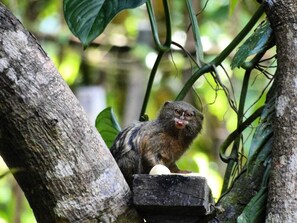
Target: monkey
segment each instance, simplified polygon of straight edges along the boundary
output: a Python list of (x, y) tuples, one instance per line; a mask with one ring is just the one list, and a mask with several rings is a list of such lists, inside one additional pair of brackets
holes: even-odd
[(162, 164), (169, 168), (170, 171), (175, 173), (182, 172), (178, 168), (175, 163), (188, 148), (194, 139), (202, 129), (203, 114), (193, 106), (183, 101), (166, 101), (160, 111), (158, 116), (155, 120), (135, 123), (125, 129), (119, 133), (110, 149), (112, 154), (129, 186), (132, 187), (132, 174), (148, 174), (152, 167), (158, 164)]

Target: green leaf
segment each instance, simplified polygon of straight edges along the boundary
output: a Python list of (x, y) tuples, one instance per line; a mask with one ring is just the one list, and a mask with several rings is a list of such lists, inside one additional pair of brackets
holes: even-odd
[(229, 15), (232, 15), (233, 14), (238, 2), (238, 0), (229, 0)]
[(111, 147), (116, 137), (119, 133), (121, 130), (117, 120), (111, 107), (109, 107), (100, 112), (96, 119), (95, 125), (98, 131), (101, 135), (103, 139), (108, 147), (109, 148)]
[(256, 30), (243, 44), (236, 53), (231, 63), (231, 68), (233, 69), (236, 67), (240, 67), (244, 63), (248, 56), (261, 52), (264, 48), (265, 50), (266, 46), (270, 44), (270, 41), (269, 41), (272, 36), (272, 30), (268, 21), (264, 21), (266, 22), (260, 24)]
[(246, 206), (243, 211), (241, 215), (237, 218), (237, 223), (260, 223), (265, 221), (266, 202), (267, 200), (267, 188), (265, 187), (266, 188), (261, 188), (258, 192), (250, 201)]
[[(272, 126), (273, 122), (273, 118), (275, 111), (275, 95), (274, 95), (267, 101), (263, 111), (261, 115), (260, 123), (257, 127), (252, 140), (250, 150), (249, 149), (248, 162), (247, 167), (249, 174), (253, 175), (255, 171), (257, 171), (259, 166), (266, 162), (269, 162), (272, 148), (272, 142), (273, 130)], [(269, 90), (271, 91), (274, 89), (273, 87)]]
[(125, 9), (131, 8), (135, 8), (141, 5), (147, 1), (145, 0), (64, 0), (63, 3), (64, 16), (69, 28), (74, 35), (79, 38), (85, 47), (89, 45), (95, 38), (101, 34), (117, 13)]

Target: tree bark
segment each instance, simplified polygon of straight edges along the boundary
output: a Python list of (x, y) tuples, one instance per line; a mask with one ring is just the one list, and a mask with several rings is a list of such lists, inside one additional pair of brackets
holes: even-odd
[(266, 0), (266, 8), (267, 14), (275, 34), (277, 50), (278, 66), (275, 78), (276, 89), (276, 112), (274, 126), (274, 140), (272, 152), (272, 168), (270, 177), (267, 207), (267, 215), (266, 222), (296, 222), (297, 216), (297, 138), (297, 58), (297, 7), (296, 0), (280, 1), (282, 0)]
[(129, 222), (133, 222), (132, 218), (137, 216), (129, 206), (131, 192), (109, 151), (95, 128), (90, 124), (86, 115), (79, 103), (50, 60), (32, 35), (24, 29), (18, 20), (0, 3), (0, 153), (10, 169), (15, 168), (14, 176), (24, 192), (28, 200), (38, 222), (111, 222), (125, 216), (130, 212)]

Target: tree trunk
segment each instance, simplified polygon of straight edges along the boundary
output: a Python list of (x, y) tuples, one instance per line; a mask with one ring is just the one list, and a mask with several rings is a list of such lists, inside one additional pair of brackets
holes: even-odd
[(267, 14), (273, 29), (276, 38), (278, 65), (275, 79), (276, 89), (276, 113), (274, 125), (274, 141), (272, 153), (272, 167), (269, 185), (267, 218), (265, 222), (296, 222), (297, 216), (297, 126), (297, 46), (297, 5), (296, 0), (291, 0), (285, 1), (275, 0), (273, 1), (266, 1), (267, 10)]
[(128, 186), (105, 144), (95, 128), (89, 122), (85, 113), (79, 103), (50, 60), (32, 35), (25, 30), (17, 19), (0, 3), (0, 153), (10, 169), (15, 168), (14, 175), (24, 192), (34, 212), (37, 221), (42, 223), (53, 222), (111, 222), (129, 213), (129, 223), (134, 221), (130, 219), (136, 216), (129, 204), (131, 194)]

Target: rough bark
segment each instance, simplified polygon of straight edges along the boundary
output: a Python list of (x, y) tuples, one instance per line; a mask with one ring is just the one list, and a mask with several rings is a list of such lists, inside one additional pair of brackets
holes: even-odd
[(17, 19), (0, 3), (0, 153), (9, 168), (16, 168), (15, 178), (23, 190), (33, 210), (38, 222), (111, 222), (120, 216), (124, 216), (128, 212), (133, 214), (129, 218), (135, 217), (133, 210), (129, 208), (130, 191), (109, 151), (97, 131), (89, 122), (85, 113), (72, 93), (50, 60), (31, 34), (25, 30)]
[(272, 168), (270, 177), (268, 198), (267, 215), (266, 222), (296, 222), (297, 216), (297, 126), (297, 46), (297, 4), (296, 0), (280, 1), (282, 0), (266, 0), (267, 14), (275, 34), (277, 50), (278, 66), (275, 79), (276, 89), (276, 112), (274, 126), (274, 142), (272, 152)]

